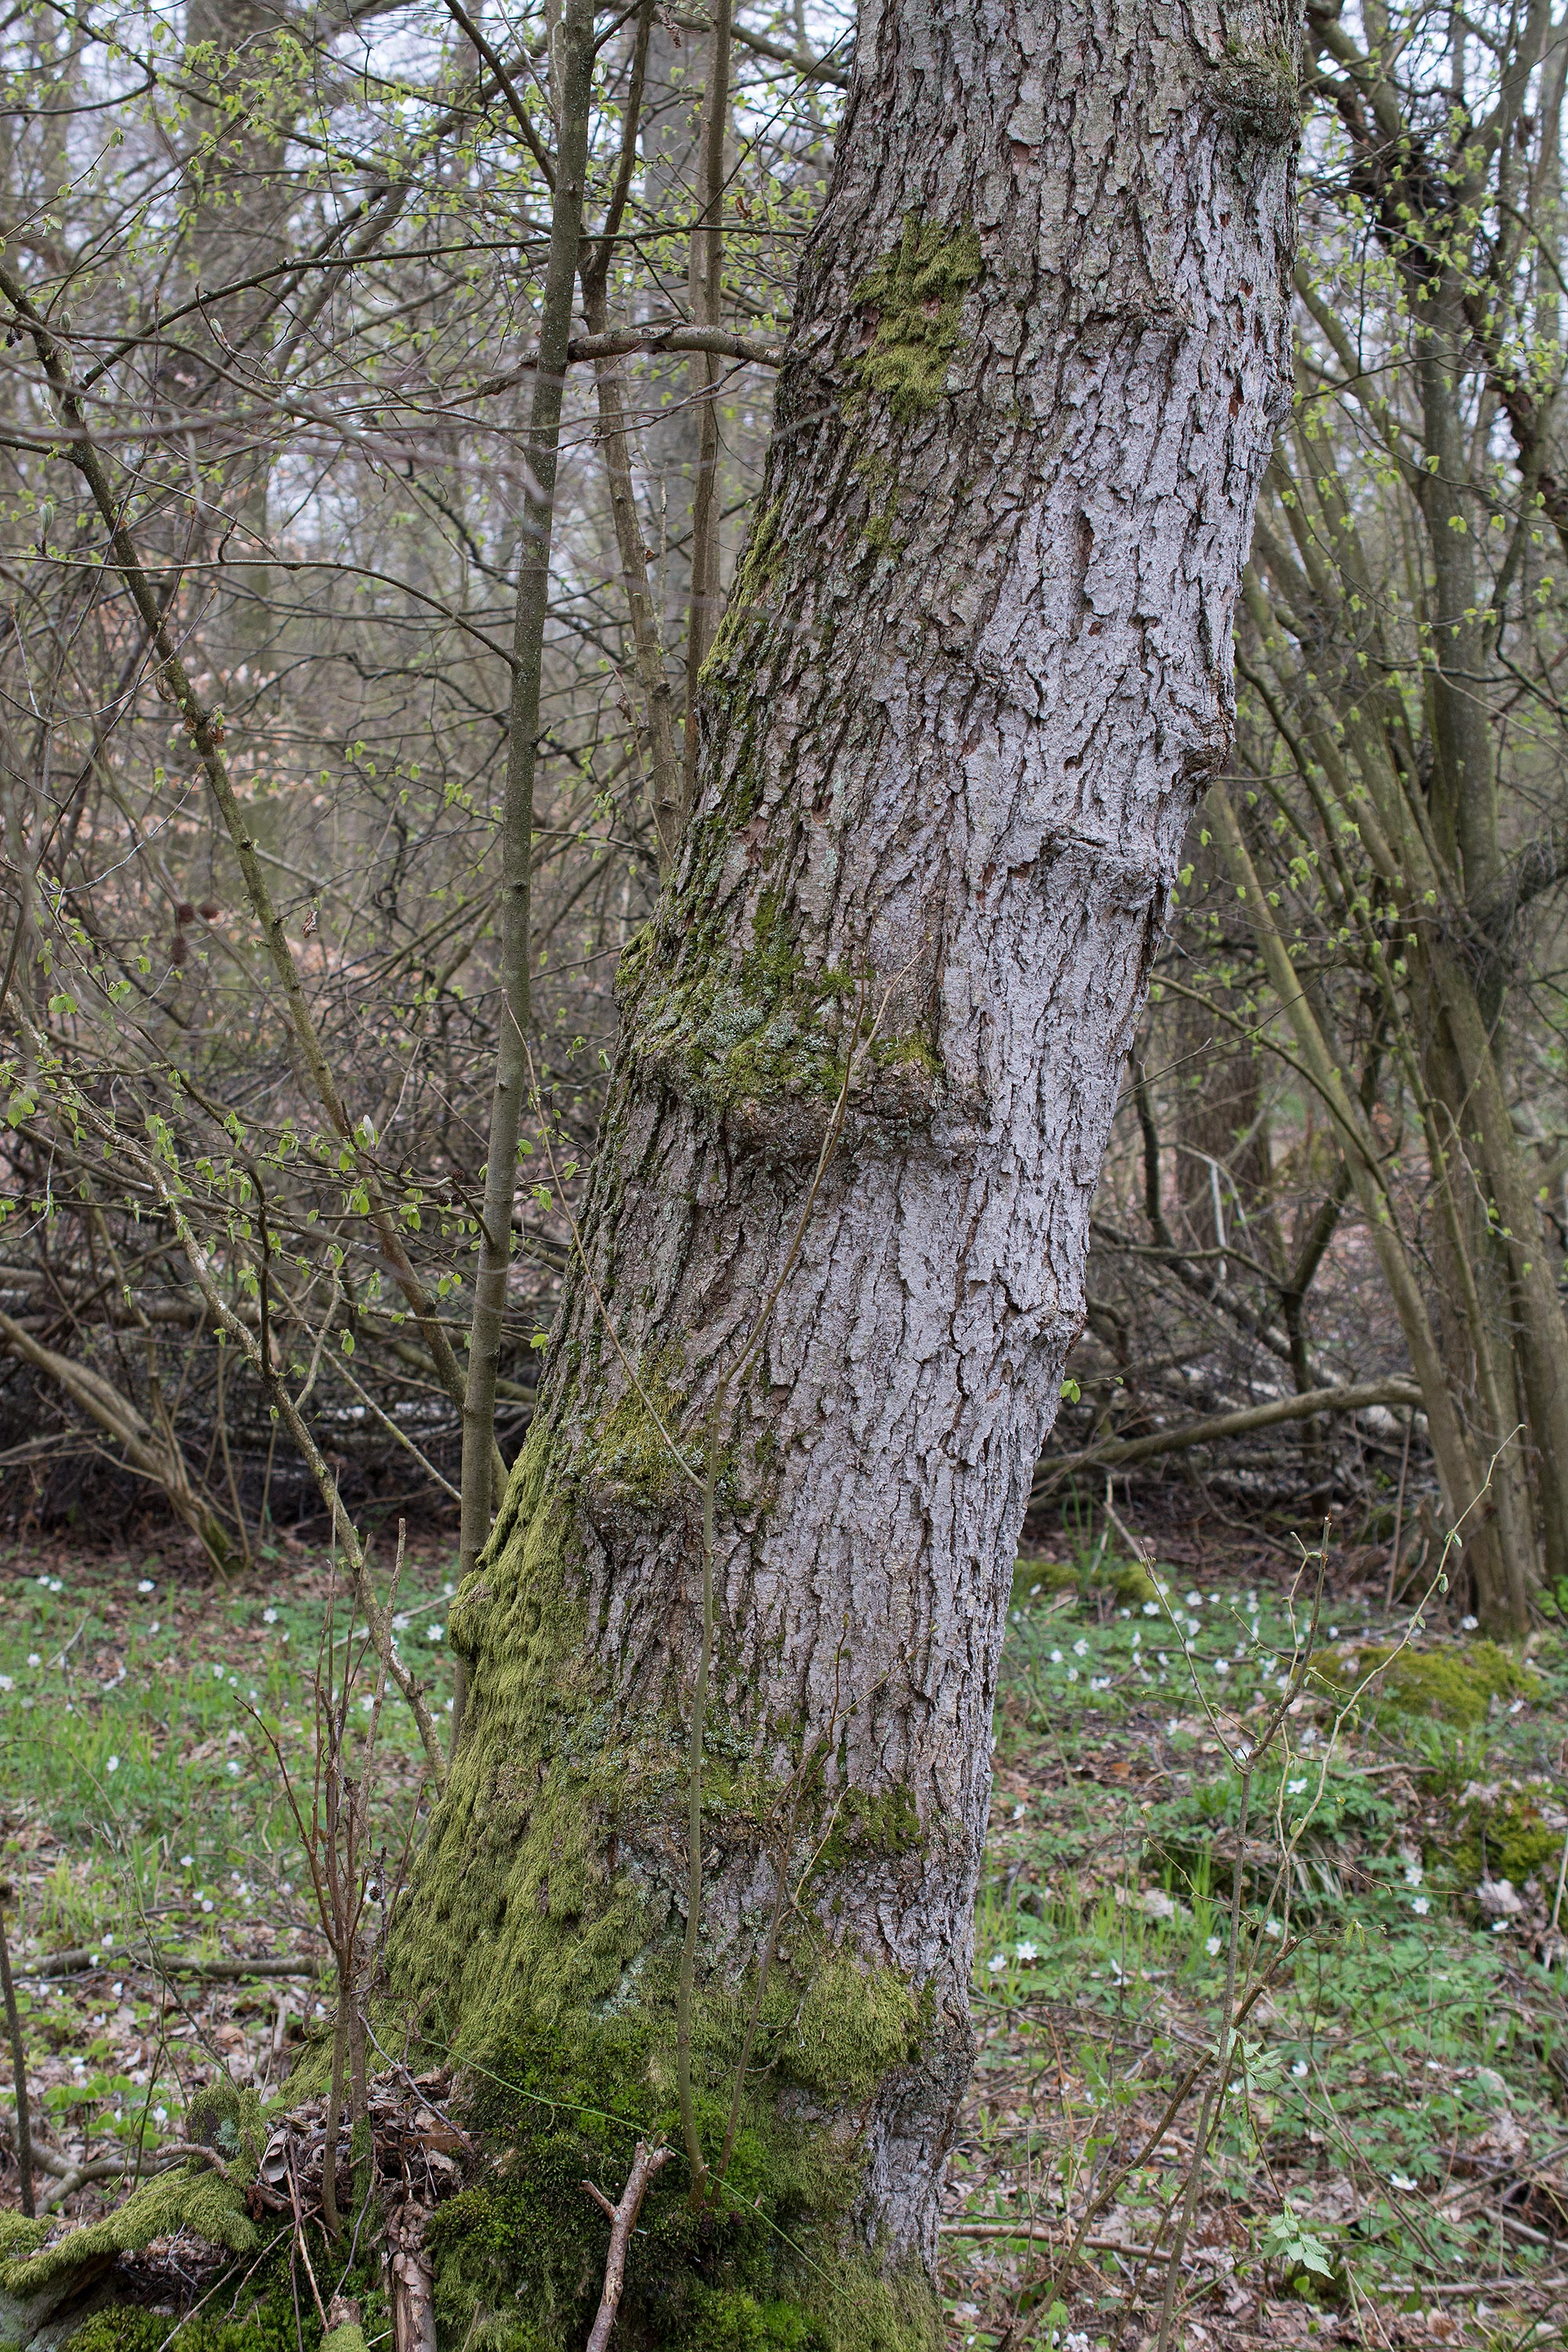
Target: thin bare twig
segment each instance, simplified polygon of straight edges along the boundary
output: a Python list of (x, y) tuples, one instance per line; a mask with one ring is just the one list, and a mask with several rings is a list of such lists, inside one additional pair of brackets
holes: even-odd
[(651, 2147), (640, 2139), (637, 2145), (629, 2175), (619, 2202), (613, 2204), (595, 2184), (584, 2179), (582, 2186), (611, 2220), (611, 2232), (600, 2303), (585, 2352), (607, 2352), (624, 2288), (629, 2240), (649, 2183), (669, 2159), (672, 2150), (663, 2147)]

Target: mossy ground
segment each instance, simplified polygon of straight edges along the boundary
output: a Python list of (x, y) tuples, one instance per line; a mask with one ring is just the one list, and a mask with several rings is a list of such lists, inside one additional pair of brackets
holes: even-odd
[(1537, 1678), (1490, 1640), (1441, 1648), (1373, 1643), (1325, 1662), (1324, 1670), (1339, 1687), (1350, 1691), (1369, 1676), (1375, 1677), (1367, 1693), (1367, 1703), (1471, 1729), (1485, 1722), (1492, 1707), (1531, 1694)]
[(1554, 1881), (1559, 1862), (1568, 1842), (1556, 1808), (1549, 1822), (1542, 1809), (1542, 1791), (1515, 1787), (1493, 1787), (1461, 1803), (1456, 1823), (1458, 1833), (1450, 1843), (1431, 1849), (1435, 1863), (1448, 1864), (1463, 1885), (1477, 1884), (1485, 1878), (1505, 1879), (1517, 1888), (1543, 1874), (1549, 1884)]

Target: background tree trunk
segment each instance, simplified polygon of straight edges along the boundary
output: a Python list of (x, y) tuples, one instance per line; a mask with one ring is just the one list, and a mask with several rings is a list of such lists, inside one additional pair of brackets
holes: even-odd
[[(808, 247), (759, 517), (703, 680), (701, 790), (672, 887), (623, 966), (624, 1027), (584, 1237), (535, 1422), (486, 1558), (450, 1616), (473, 1676), (463, 1740), (405, 1919), (398, 1966), (431, 2038), (528, 2056), (533, 2091), (652, 2122), (673, 2105), (674, 1998), (687, 1896), (687, 1745), (701, 1638), (700, 1475), (714, 1401), (716, 1638), (704, 1769), (705, 1856), (694, 2058), (705, 2160), (716, 2163), (749, 2003), (760, 2003), (743, 2199), (784, 2231), (776, 2259), (828, 2333), (857, 2263), (857, 2344), (927, 2340), (938, 2185), (970, 2059), (971, 1912), (988, 1802), (991, 1705), (1018, 1529), (1068, 1346), (1079, 1326), (1089, 1201), (1189, 813), (1231, 738), (1230, 615), (1283, 385), (1296, 121), (1286, 7), (1176, 20), (1109, 1), (957, 9), (894, 0), (866, 11), (828, 205)], [(848, 1068), (847, 1116), (793, 1260), (790, 1247)], [(762, 1348), (731, 1391), (760, 1301), (784, 1278)], [(759, 1992), (770, 1917), (783, 1903), (776, 1962)]]

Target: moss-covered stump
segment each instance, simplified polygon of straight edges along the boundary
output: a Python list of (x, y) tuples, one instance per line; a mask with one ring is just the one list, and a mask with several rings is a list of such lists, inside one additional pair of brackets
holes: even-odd
[[(333, 2250), (321, 2231), (316, 2200), (306, 2192), (305, 2222), (321, 2289), (344, 2298), (323, 2330), (299, 2249), (293, 2219), (258, 2180), (258, 2163), (285, 2104), (265, 2112), (258, 2097), (222, 2078), (193, 2098), (184, 2119), (188, 2138), (209, 2151), (207, 2158), (174, 2165), (141, 2184), (102, 2219), (86, 2225), (0, 2214), (0, 2347), (31, 2352), (163, 2352), (176, 2321), (180, 2352), (365, 2352), (367, 2335), (384, 2336), (390, 2326), (375, 2221), (356, 2230), (350, 2249)], [(204, 2291), (193, 2300), (190, 2284), (190, 2240), (211, 2250)], [(165, 2262), (160, 2242), (180, 2234), (184, 2242), (182, 2258)], [(404, 2106), (420, 2107), (419, 2087), (411, 2084), (401, 2094)]]
[(135, 2187), (121, 2203), (98, 2221), (78, 2226), (59, 2219), (27, 2221), (16, 2214), (0, 2216), (0, 2347), (52, 2352), (55, 2346), (89, 2342), (89, 2330), (97, 2330), (96, 2352), (118, 2344), (112, 2311), (86, 2318), (97, 2305), (112, 2297), (110, 2274), (119, 2260), (183, 2229), (233, 2255), (250, 2255), (263, 2242), (246, 2209), (245, 2190), (254, 2177), (262, 2140), (260, 2103), (226, 2081), (196, 2095), (186, 2115), (187, 2137), (210, 2154), (161, 2172)]

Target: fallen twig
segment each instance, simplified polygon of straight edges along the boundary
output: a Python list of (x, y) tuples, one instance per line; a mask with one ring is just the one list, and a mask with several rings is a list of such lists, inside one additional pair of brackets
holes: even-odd
[(16, 1972), (26, 1979), (41, 1979), (68, 1975), (91, 1973), (123, 1975), (134, 1972), (184, 1976), (220, 1981), (240, 1981), (254, 1978), (314, 1977), (321, 1972), (321, 1961), (304, 1956), (298, 1958), (205, 1959), (162, 1955), (153, 1958), (130, 1952), (106, 1954), (88, 1948), (73, 1948), (21, 1967)]
[[(944, 2221), (939, 2225), (941, 2234), (976, 2240), (1013, 2240), (1058, 2244), (1065, 2258), (1072, 2248), (1057, 2230), (1027, 2223), (987, 2222), (970, 2223), (960, 2221)], [(1114, 2252), (1136, 2259), (1167, 2262), (1172, 2258), (1168, 2250), (1115, 2239), (1089, 2237), (1078, 2242), (1080, 2248)], [(1200, 2257), (1184, 2257), (1183, 2267), (1189, 2270), (1202, 2266)]]
[(1179, 1424), (1129, 1440), (1110, 1440), (1041, 1462), (1034, 1481), (1030, 1502), (1038, 1503), (1060, 1479), (1088, 1468), (1124, 1468), (1163, 1454), (1184, 1450), (1323, 1413), (1353, 1413), (1375, 1405), (1421, 1408), (1421, 1391), (1409, 1380), (1390, 1379), (1321, 1388)]
[(649, 2183), (668, 2160), (672, 2151), (667, 2147), (652, 2147), (639, 2140), (636, 2147), (631, 2168), (619, 2202), (615, 2204), (592, 2182), (584, 2179), (582, 2186), (611, 2220), (611, 2231), (600, 2304), (585, 2352), (606, 2352), (624, 2289), (628, 2242)]

